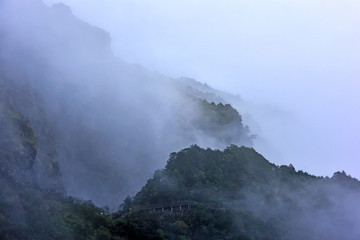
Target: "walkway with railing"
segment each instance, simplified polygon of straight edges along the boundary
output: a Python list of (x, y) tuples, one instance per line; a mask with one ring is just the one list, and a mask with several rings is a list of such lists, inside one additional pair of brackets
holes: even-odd
[(201, 203), (193, 201), (178, 201), (176, 202), (172, 202), (170, 203), (153, 205), (142, 207), (135, 207), (134, 206), (133, 211), (146, 211), (159, 212), (163, 212), (167, 211), (174, 212), (191, 211), (192, 209), (201, 207), (216, 211), (224, 211), (227, 209), (223, 207), (217, 207), (213, 205), (215, 204), (205, 203)]
[(134, 206), (131, 208), (118, 213), (113, 217), (120, 217), (126, 215), (130, 212), (140, 212), (147, 211), (155, 213), (159, 213), (170, 212), (170, 213), (177, 212), (182, 212), (191, 211), (197, 208), (205, 208), (214, 211), (222, 211), (226, 212), (227, 208), (221, 206), (214, 206), (220, 204), (202, 203), (201, 203), (193, 201), (188, 201), (184, 200), (186, 201), (180, 201), (168, 203), (154, 205), (144, 206)]

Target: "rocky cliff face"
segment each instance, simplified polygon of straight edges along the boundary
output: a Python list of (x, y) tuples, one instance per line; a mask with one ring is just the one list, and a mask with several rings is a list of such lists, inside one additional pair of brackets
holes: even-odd
[(154, 170), (163, 166), (169, 153), (192, 144), (198, 144), (204, 147), (222, 148), (229, 144), (242, 144), (251, 145), (251, 138), (238, 112), (229, 105), (217, 105), (202, 101), (202, 97), (186, 91), (175, 80), (147, 70), (139, 66), (128, 64), (112, 55), (110, 44), (110, 36), (104, 31), (79, 20), (71, 14), (71, 10), (63, 4), (57, 4), (50, 8), (35, 0), (24, 3), (18, 0), (3, 1), (0, 13), (0, 63), (3, 93), (7, 108), (19, 115), (34, 129), (37, 153), (29, 166), (38, 182), (49, 187), (59, 185), (59, 171), (67, 192), (71, 195), (92, 200), (98, 204), (118, 205), (119, 201), (127, 195), (135, 193), (152, 174)]
[(32, 89), (27, 80), (26, 76), (12, 71), (10, 66), (6, 67), (6, 64), (1, 64), (0, 83), (0, 119), (1, 123), (0, 146), (0, 156), (2, 177), (10, 177), (17, 182), (35, 184), (43, 188), (62, 190), (62, 184), (60, 178), (57, 145), (53, 131), (43, 109), (43, 104), (40, 96)]

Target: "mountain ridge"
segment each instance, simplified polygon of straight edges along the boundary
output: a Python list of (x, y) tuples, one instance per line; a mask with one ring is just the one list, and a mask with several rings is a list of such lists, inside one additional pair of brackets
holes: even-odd
[[(252, 144), (252, 139), (238, 112), (229, 105), (215, 105), (180, 90), (175, 80), (152, 72), (138, 66), (128, 64), (113, 55), (110, 46), (110, 36), (104, 31), (81, 21), (71, 14), (71, 9), (61, 4), (48, 8), (38, 1), (24, 9), (20, 1), (5, 1), (0, 18), (8, 20), (2, 22), (0, 43), (3, 47), (0, 56), (0, 63), (3, 74), (2, 83), (4, 94), (11, 95), (19, 113), (25, 117), (34, 128), (40, 151), (47, 143), (48, 135), (52, 135), (54, 150), (48, 153), (48, 163), (59, 169), (59, 174), (67, 192), (72, 195), (92, 200), (98, 204), (116, 206), (119, 199), (133, 193), (151, 176), (152, 171), (162, 166), (169, 152), (195, 143), (200, 145), (221, 148), (229, 144)], [(51, 169), (49, 165), (46, 171), (40, 174), (44, 175)], [(19, 20), (14, 13), (23, 15)], [(140, 173), (138, 177), (132, 173)]]
[[(360, 182), (343, 172), (336, 172), (332, 178), (317, 177), (295, 169), (291, 164), (278, 166), (270, 162), (252, 148), (254, 136), (244, 122), (240, 107), (245, 106), (242, 99), (211, 88), (194, 80), (174, 79), (151, 72), (140, 66), (128, 64), (112, 55), (109, 34), (74, 17), (69, 8), (61, 4), (48, 8), (39, 0), (26, 2), (7, 0), (0, 2), (0, 119), (0, 239), (205, 239), (344, 239), (358, 239), (360, 234), (356, 228)], [(201, 205), (192, 212), (163, 213), (129, 210), (135, 206), (142, 208), (151, 205), (189, 200)], [(122, 212), (112, 213), (126, 195), (134, 195), (125, 199)], [(229, 104), (234, 97), (239, 105), (235, 108)], [(222, 205), (218, 208), (208, 208), (209, 204)], [(166, 164), (168, 152), (172, 152)], [(226, 211), (212, 211), (222, 208)]]

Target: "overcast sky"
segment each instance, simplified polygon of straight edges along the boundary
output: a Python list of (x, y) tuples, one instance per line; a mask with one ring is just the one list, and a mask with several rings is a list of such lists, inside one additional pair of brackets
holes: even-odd
[[(284, 158), (281, 160), (269, 159), (278, 164), (291, 163), (298, 169), (303, 169), (317, 175), (331, 175), (335, 171), (344, 169), (353, 176), (360, 178), (360, 56), (360, 1), (354, 0), (153, 0), (63, 0), (79, 18), (104, 29), (111, 34), (113, 49), (116, 55), (131, 63), (138, 63), (150, 69), (172, 77), (189, 76), (216, 88), (240, 95), (245, 99), (261, 104), (271, 104), (289, 113), (296, 123), (289, 123), (282, 121), (275, 122), (269, 137), (271, 141), (280, 140), (272, 144), (278, 147)], [(60, 0), (43, 0), (50, 5)]]

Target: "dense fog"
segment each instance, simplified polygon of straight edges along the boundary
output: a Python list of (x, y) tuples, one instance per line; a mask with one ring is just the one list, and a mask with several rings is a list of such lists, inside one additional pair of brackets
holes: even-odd
[[(161, 203), (170, 200), (184, 200), (183, 196), (203, 203), (216, 202), (238, 214), (239, 225), (254, 220), (252, 228), (262, 232), (261, 226), (276, 226), (279, 234), (285, 239), (355, 239), (359, 239), (359, 181), (344, 172), (333, 172), (344, 169), (353, 176), (358, 176), (356, 163), (359, 139), (357, 98), (358, 83), (354, 82), (359, 73), (352, 65), (359, 55), (340, 53), (333, 56), (350, 57), (336, 68), (337, 61), (324, 61), (324, 68), (319, 70), (321, 60), (330, 56), (326, 48), (316, 52), (314, 61), (304, 64), (313, 53), (299, 54), (305, 46), (320, 47), (316, 44), (302, 44), (302, 39), (294, 41), (294, 31), (283, 50), (272, 33), (268, 32), (273, 45), (284, 52), (298, 46), (292, 53), (267, 66), (269, 56), (279, 57), (275, 50), (269, 50), (264, 57), (260, 52), (269, 46), (260, 42), (261, 48), (256, 50), (255, 58), (249, 50), (242, 58), (250, 57), (248, 65), (239, 68), (240, 76), (234, 72), (226, 73), (226, 69), (239, 67), (234, 59), (241, 52), (237, 47), (234, 54), (232, 45), (222, 48), (228, 42), (202, 41), (200, 26), (206, 26), (206, 34), (214, 34), (207, 24), (214, 23), (221, 36), (226, 39), (232, 27), (221, 29), (227, 21), (240, 19), (222, 19), (218, 25), (216, 20), (228, 11), (231, 5), (236, 10), (240, 6), (234, 2), (220, 9), (221, 14), (208, 23), (216, 5), (208, 5), (203, 14), (207, 17), (194, 25), (190, 32), (196, 36), (193, 42), (209, 44), (192, 55), (185, 41), (186, 57), (167, 62), (173, 55), (180, 56), (178, 51), (169, 50), (178, 40), (163, 46), (164, 56), (156, 43), (151, 51), (160, 52), (156, 63), (150, 65), (152, 54), (142, 59), (139, 53), (133, 59), (129, 55), (142, 43), (149, 46), (159, 37), (148, 37), (156, 33), (155, 29), (149, 28), (149, 35), (139, 37), (135, 43), (131, 35), (121, 41), (117, 37), (126, 35), (132, 26), (145, 27), (143, 20), (152, 15), (157, 4), (146, 3), (152, 14), (142, 16), (134, 15), (127, 28), (114, 30), (115, 23), (95, 19), (111, 7), (130, 7), (135, 13), (139, 6), (123, 1), (118, 4), (107, 0), (94, 18), (86, 14), (86, 9), (92, 12), (97, 3), (74, 2), (74, 10), (61, 3), (47, 6), (40, 0), (0, 0), (0, 110), (1, 180), (0, 204), (10, 202), (14, 197), (14, 210), (4, 206), (1, 214), (20, 221), (28, 229), (33, 230), (29, 220), (22, 216), (37, 210), (38, 205), (23, 209), (28, 198), (17, 195), (28, 190), (38, 194), (47, 215), (50, 208), (44, 199), (60, 195), (57, 205), (78, 206), (75, 199), (64, 200), (64, 195), (92, 201), (98, 206), (107, 206), (116, 211), (127, 195), (136, 196), (127, 200), (140, 204)], [(159, 22), (166, 7), (191, 11), (184, 16), (194, 16), (204, 5), (204, 1), (194, 5), (186, 2), (160, 8)], [(190, 23), (181, 18), (173, 21), (175, 30), (185, 28)], [(250, 39), (258, 39), (260, 30), (242, 43), (256, 49), (257, 42), (249, 44)], [(285, 64), (290, 56), (297, 57), (301, 55), (301, 60)], [(277, 1), (282, 10), (293, 9), (281, 1)], [(331, 177), (318, 177), (297, 170), (304, 170), (317, 175), (327, 174)], [(185, 58), (190, 60), (183, 68), (168, 64), (182, 64)], [(206, 51), (219, 43), (214, 55)], [(245, 4), (247, 8), (267, 13), (250, 4)], [(222, 56), (219, 61), (208, 60), (209, 56)], [(356, 4), (346, 0), (346, 9)], [(152, 70), (126, 60), (142, 63)], [(355, 32), (346, 40), (358, 38)], [(265, 60), (255, 65), (257, 57)], [(125, 60), (120, 57), (126, 47)], [(324, 12), (338, 13), (333, 8)], [(239, 148), (231, 144), (255, 148)], [(338, 83), (343, 75), (344, 86)], [(181, 27), (177, 26), (183, 20), (185, 25)], [(91, 25), (78, 17), (83, 16)], [(282, 27), (274, 33), (284, 32)], [(161, 193), (170, 198), (165, 201)], [(205, 81), (221, 90), (210, 87)], [(288, 83), (278, 80), (288, 78)], [(346, 18), (344, 23), (355, 20)], [(242, 214), (249, 213), (249, 220)], [(101, 215), (93, 205), (97, 216)], [(191, 77), (178, 77), (187, 74)], [(215, 151), (208, 148), (225, 150)]]
[[(169, 153), (195, 143), (205, 147), (221, 148), (231, 143), (251, 145), (251, 141), (243, 127), (240, 115), (237, 121), (224, 127), (212, 122), (213, 117), (209, 114), (206, 124), (201, 121), (204, 108), (211, 108), (211, 105), (202, 105), (201, 101), (180, 89), (181, 82), (147, 70), (137, 65), (130, 65), (113, 55), (110, 46), (111, 39), (109, 34), (78, 19), (72, 15), (70, 8), (62, 4), (57, 4), (49, 8), (40, 1), (33, 0), (25, 3), (21, 1), (6, 1), (2, 3), (1, 26), (3, 35), (1, 59), (12, 67), (2, 67), (9, 77), (8, 85), (21, 83), (29, 86), (38, 97), (36, 104), (40, 104), (54, 131), (58, 149), (60, 170), (66, 191), (71, 195), (93, 200), (96, 204), (107, 204), (114, 207), (128, 194), (134, 194), (152, 174), (154, 170), (163, 167)], [(26, 106), (19, 106), (21, 113), (31, 120), (36, 118), (37, 111), (26, 110)]]
[[(84, 1), (62, 0), (73, 8), (74, 14), (91, 23), (106, 29), (113, 38), (112, 44), (115, 54), (130, 62), (140, 63), (150, 69), (158, 71), (170, 76), (189, 76), (216, 88), (239, 95), (246, 101), (251, 101), (253, 106), (247, 110), (260, 125), (261, 131), (254, 132), (265, 139), (254, 143), (258, 150), (277, 164), (295, 163), (300, 168), (317, 174), (330, 176), (335, 171), (342, 169), (360, 178), (358, 161), (360, 132), (358, 125), (360, 113), (357, 107), (360, 103), (359, 93), (360, 87), (358, 79), (360, 75), (358, 67), (360, 33), (358, 28), (360, 4), (357, 0), (314, 0), (295, 1), (281, 0), (239, 1), (235, 0), (168, 1), (162, 0), (153, 1), (109, 0), (101, 1), (94, 0)], [(60, 0), (45, 0), (49, 5)], [(263, 145), (266, 140), (271, 147)]]

